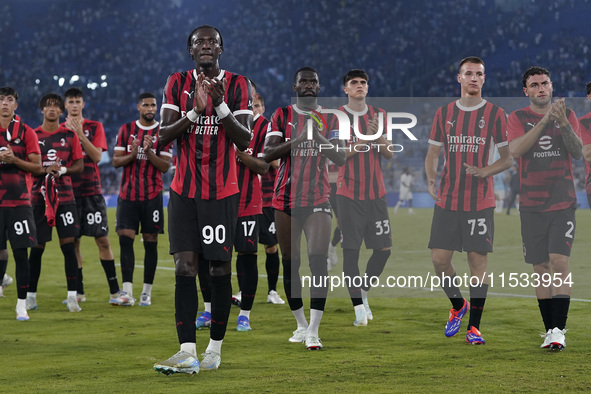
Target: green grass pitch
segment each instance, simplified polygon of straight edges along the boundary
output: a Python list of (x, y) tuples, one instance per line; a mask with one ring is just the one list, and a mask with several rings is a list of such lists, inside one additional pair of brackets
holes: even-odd
[[(266, 278), (260, 276), (258, 295), (251, 314), (252, 332), (235, 332), (238, 308), (233, 306), (223, 347), (222, 364), (218, 371), (202, 372), (195, 376), (180, 375), (166, 376), (153, 372), (152, 365), (178, 352), (174, 318), (174, 271), (165, 234), (159, 244), (159, 262), (150, 307), (113, 307), (108, 304), (108, 288), (93, 239), (83, 238), (84, 274), (87, 302), (81, 303), (82, 313), (70, 313), (61, 302), (66, 295), (63, 261), (56, 239), (48, 245), (44, 257), (38, 293), (38, 310), (29, 312), (30, 322), (15, 321), (16, 288), (14, 284), (5, 290), (6, 298), (0, 298), (0, 392), (86, 392), (171, 393), (204, 391), (231, 392), (569, 392), (591, 390), (589, 368), (591, 349), (591, 276), (588, 263), (591, 252), (591, 212), (581, 209), (577, 214), (577, 227), (571, 262), (574, 286), (568, 324), (567, 349), (560, 353), (540, 349), (542, 324), (533, 289), (521, 281), (514, 288), (508, 285), (509, 274), (531, 274), (532, 269), (522, 261), (519, 215), (498, 214), (495, 218), (495, 252), (489, 255), (489, 270), (494, 279), (480, 328), (487, 345), (472, 346), (465, 343), (466, 319), (456, 337), (446, 338), (442, 332), (451, 305), (441, 291), (427, 288), (378, 288), (370, 292), (374, 320), (366, 327), (353, 327), (354, 310), (344, 291), (335, 291), (329, 299), (320, 329), (324, 351), (308, 352), (303, 345), (287, 343), (296, 323), (287, 305), (266, 304)], [(397, 215), (391, 214), (394, 247), (384, 276), (425, 276), (433, 271), (427, 246), (432, 213), (431, 209), (415, 209), (415, 216), (402, 209)], [(141, 292), (143, 251), (138, 236), (136, 243), (135, 297)], [(114, 210), (110, 208), (111, 244), (118, 264), (119, 248), (114, 228)], [(466, 255), (457, 253), (453, 260), (459, 276), (467, 271)], [(197, 352), (204, 352), (209, 336), (208, 330), (197, 331)], [(261, 249), (259, 260), (259, 274), (264, 275), (264, 253)], [(361, 269), (371, 254), (363, 249), (360, 260)], [(343, 266), (340, 262), (329, 274), (338, 275)], [(8, 273), (14, 277), (14, 262), (9, 259)], [(501, 286), (500, 275), (505, 274), (505, 285)], [(284, 297), (281, 280), (278, 291)]]

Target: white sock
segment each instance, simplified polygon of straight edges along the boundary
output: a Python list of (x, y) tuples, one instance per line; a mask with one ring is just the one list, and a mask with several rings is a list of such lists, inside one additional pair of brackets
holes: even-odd
[(180, 350), (188, 353), (196, 357), (196, 343), (182, 343), (180, 346)]
[(305, 317), (303, 307), (297, 310), (293, 310), (292, 312), (297, 322), (297, 325), (298, 329), (301, 328), (308, 328), (308, 323)]
[(211, 313), (211, 302), (204, 302), (204, 306), (205, 312), (207, 312)]
[(246, 316), (248, 319), (250, 315), (250, 310), (241, 310), (239, 314), (239, 316)]
[(307, 335), (312, 336), (318, 336), (319, 327), (322, 317), (324, 311), (320, 310), (312, 309), (310, 311), (310, 324), (308, 328)]
[(368, 293), (369, 292), (363, 289), (360, 289), (361, 293), (361, 298), (363, 299), (367, 299)]
[(36, 300), (36, 292), (27, 292), (27, 298), (34, 298), (32, 299)]
[(18, 312), (22, 313), (26, 313), (26, 299), (17, 299), (16, 310)]
[(67, 293), (67, 297), (72, 297), (76, 298), (77, 296), (77, 292), (76, 290), (70, 291), (68, 289)]
[(214, 340), (210, 339), (209, 344), (206, 350), (206, 352), (210, 351), (221, 355), (221, 348), (223, 340)]
[(354, 310), (356, 314), (358, 312), (361, 311), (365, 311), (364, 305), (363, 304), (359, 304), (359, 305), (354, 306)]
[(131, 282), (124, 282), (122, 283), (123, 291), (125, 292), (130, 296), (132, 296), (133, 292), (133, 283)]
[(151, 296), (152, 284), (150, 284), (144, 283), (143, 286), (142, 294), (148, 294), (146, 295)]

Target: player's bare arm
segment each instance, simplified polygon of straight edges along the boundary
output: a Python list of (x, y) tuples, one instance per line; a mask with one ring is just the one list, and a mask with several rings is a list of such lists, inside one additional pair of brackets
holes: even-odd
[(15, 156), (12, 149), (9, 144), (4, 151), (0, 155), (0, 161), (7, 164), (13, 164), (18, 167), (22, 170), (26, 172), (31, 173), (34, 175), (38, 175), (42, 173), (41, 158), (39, 154), (33, 153), (28, 154), (27, 159), (29, 160), (23, 160)]
[(76, 132), (82, 147), (86, 154), (94, 163), (98, 163), (101, 159), (102, 149), (93, 145), (91, 141), (86, 137), (83, 131), (83, 119), (79, 117), (68, 116), (65, 123), (65, 127)]
[(568, 120), (566, 113), (565, 99), (561, 98), (554, 102), (549, 112), (552, 119), (557, 122), (560, 127), (561, 133), (563, 137), (563, 140), (570, 155), (577, 160), (581, 158), (582, 154), (582, 142), (573, 130), (572, 126)]
[(498, 160), (491, 164), (482, 168), (475, 166), (468, 165), (467, 163), (463, 163), (465, 170), (466, 174), (472, 175), (479, 178), (484, 178), (492, 176), (504, 171), (511, 167), (513, 160), (509, 152), (509, 146), (499, 147), (499, 152), (500, 156)]
[(235, 116), (231, 113), (224, 101), (225, 90), (227, 83), (225, 77), (220, 81), (215, 78), (204, 77), (203, 83), (205, 90), (210, 97), (226, 133), (239, 150), (243, 151), (247, 149), (252, 137), (253, 116), (251, 114), (247, 115), (243, 114)]
[(131, 147), (131, 152), (125, 155), (125, 151), (119, 150), (114, 151), (112, 161), (114, 168), (117, 168), (129, 165), (136, 159), (138, 153), (139, 147), (139, 142), (137, 139), (133, 139)]
[(428, 191), (430, 195), (436, 202), (440, 202), (437, 191), (436, 182), (438, 162), (440, 154), (442, 147), (430, 144), (425, 160), (425, 168), (427, 179), (428, 187)]
[(158, 156), (152, 148), (153, 144), (153, 140), (151, 136), (145, 135), (143, 142), (143, 150), (150, 163), (155, 167), (161, 172), (163, 173), (167, 172), (170, 167), (171, 159), (173, 158), (166, 156)]
[(198, 75), (195, 90), (195, 97), (194, 108), (189, 111), (183, 118), (180, 113), (172, 109), (162, 107), (160, 115), (161, 121), (159, 132), (159, 144), (164, 147), (188, 131), (197, 118), (205, 109), (207, 102), (207, 96), (203, 87), (203, 73)]
[(266, 174), (269, 170), (270, 164), (263, 160), (250, 155), (244, 151), (237, 151), (236, 154), (237, 158), (249, 169), (255, 173), (261, 175)]
[(550, 116), (548, 111), (541, 120), (529, 131), (523, 135), (516, 138), (509, 143), (509, 152), (513, 158), (519, 158), (528, 151), (529, 151), (539, 138), (542, 132), (547, 125), (551, 121)]
[(50, 166), (45, 168), (45, 172), (51, 174), (56, 178), (57, 178), (63, 175), (69, 175), (82, 173), (84, 168), (84, 163), (83, 159), (79, 159), (74, 161), (72, 165), (68, 167), (61, 166), (55, 162)]

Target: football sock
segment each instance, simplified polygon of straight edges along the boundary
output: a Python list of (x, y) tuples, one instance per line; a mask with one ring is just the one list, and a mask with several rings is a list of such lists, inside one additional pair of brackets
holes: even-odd
[(204, 303), (211, 303), (211, 279), (209, 271), (209, 261), (204, 259), (202, 255), (199, 255), (198, 266), (198, 273), (200, 289), (203, 299)]
[(30, 267), (29, 282), (29, 292), (37, 292), (38, 280), (39, 282), (41, 268), (42, 256), (44, 252), (44, 248), (33, 247), (30, 251), (29, 262)]
[(1, 283), (3, 279), (7, 269), (7, 260), (0, 260), (0, 283)]
[(196, 350), (196, 343), (193, 343), (188, 342), (184, 343), (181, 343), (180, 346), (180, 350), (188, 353), (192, 355), (194, 356), (192, 357), (197, 357)]
[(245, 261), (239, 257), (242, 255), (238, 255), (236, 261), (237, 282), (238, 283), (239, 291), (242, 291), (242, 282), (244, 274), (244, 270), (243, 261)]
[(239, 311), (239, 316), (244, 316), (248, 318), (250, 317), (250, 310), (243, 310), (241, 309), (240, 313)]
[(273, 290), (277, 291), (277, 285), (279, 273), (279, 266), (280, 262), (279, 257), (279, 252), (277, 251), (274, 253), (266, 253), (266, 261), (265, 265), (267, 274), (268, 288), (268, 292)]
[(342, 237), (341, 231), (339, 227), (337, 227), (334, 229), (333, 236), (331, 242), (332, 245), (335, 246), (341, 241), (341, 237)]
[(197, 313), (198, 297), (195, 277), (175, 276), (175, 317), (177, 334), (180, 344), (187, 343), (196, 343), (196, 339), (195, 322)]
[(144, 283), (143, 285), (142, 294), (146, 294), (150, 296), (151, 296), (152, 284)]
[(67, 287), (68, 291), (77, 291), (78, 287), (78, 281), (77, 277), (78, 271), (78, 263), (75, 251), (75, 247), (73, 242), (59, 246), (61, 249), (64, 256), (64, 261), (65, 271), (67, 283)]
[(204, 302), (204, 311), (206, 312), (210, 312), (211, 314), (211, 302)]
[(209, 343), (206, 349), (206, 352), (210, 351), (221, 355), (221, 348), (223, 340), (216, 340), (210, 339)]
[(144, 259), (144, 283), (153, 284), (156, 271), (157, 267), (158, 257), (157, 242), (148, 242), (144, 241), (145, 256)]
[(80, 267), (78, 268), (77, 277), (77, 293), (80, 294), (84, 294), (84, 287), (83, 278), (82, 267)]
[[(374, 249), (372, 254), (367, 264), (366, 271), (366, 276), (370, 279), (373, 277), (379, 277), (383, 271), (388, 259), (391, 254), (391, 250), (382, 250)], [(362, 286), (365, 291), (369, 290), (370, 286)], [(369, 285), (369, 283), (366, 284)]]
[(310, 313), (310, 323), (308, 328), (307, 335), (314, 336), (318, 336), (319, 326), (322, 318), (323, 312), (323, 310), (319, 310), (311, 308)]
[(133, 283), (131, 282), (123, 282), (122, 285), (123, 291), (127, 293), (129, 296), (133, 296)]
[(119, 236), (120, 252), (121, 269), (122, 277), (122, 282), (133, 282), (133, 275), (135, 262), (135, 258), (133, 245), (134, 241), (132, 238), (125, 236)]
[(489, 286), (488, 284), (483, 284), (479, 286), (470, 286), (470, 310), (469, 323), (467, 327), (468, 330), (473, 326), (479, 329), (479, 326), (484, 307)]
[(553, 316), (552, 309), (553, 299), (538, 299), (538, 304), (539, 308), (543, 321), (546, 332), (554, 327), (553, 322)]
[(300, 308), (296, 310), (292, 310), (292, 314), (293, 314), (296, 320), (298, 329), (299, 328), (308, 328), (308, 323), (305, 317), (305, 315), (303, 307)]
[(114, 260), (105, 260), (101, 259), (100, 261), (108, 281), (109, 286), (111, 294), (115, 294), (120, 290), (114, 262)]
[(211, 276), (211, 285), (212, 296), (211, 305), (212, 309), (211, 314), (211, 318), (210, 339), (218, 341), (224, 338), (231, 307), (232, 288), (231, 281), (231, 274), (225, 274), (227, 275), (215, 276)]
[(563, 294), (559, 294), (552, 297), (552, 325), (562, 330), (565, 328), (570, 304), (570, 296)]
[(293, 311), (297, 310), (303, 307), (303, 304), (301, 296), (301, 280), (299, 276), (299, 268), (300, 262), (299, 258), (290, 260), (284, 258), (282, 261), (283, 269), (283, 278), (284, 288), (290, 309)]
[(312, 276), (312, 285), (310, 289), (310, 298), (311, 296), (310, 305), (311, 309), (315, 309), (323, 312), (325, 306), (327, 294), (328, 293), (327, 280), (328, 273), (327, 268), (327, 255), (309, 255), (309, 261), (310, 269)]
[(442, 281), (442, 288), (450, 300), (453, 308), (457, 311), (461, 309), (464, 304), (464, 300), (460, 290), (454, 283), (456, 275), (455, 273), (450, 277), (446, 277), (446, 279)]
[(27, 248), (19, 248), (17, 249), (13, 249), (13, 257), (15, 262), (16, 272), (17, 294), (17, 299), (26, 299), (26, 297), (29, 285), (29, 278), (30, 272), (29, 261), (27, 255)]
[(241, 292), (241, 309), (247, 311), (251, 311), (255, 297), (258, 284), (258, 278), (257, 255), (253, 254), (237, 255), (237, 266), (239, 260), (241, 261), (243, 270)]
[(361, 295), (361, 288), (353, 286), (355, 282), (359, 277), (359, 272), (358, 263), (360, 250), (356, 249), (343, 249), (343, 272), (347, 285), (349, 293), (353, 306), (362, 304)]

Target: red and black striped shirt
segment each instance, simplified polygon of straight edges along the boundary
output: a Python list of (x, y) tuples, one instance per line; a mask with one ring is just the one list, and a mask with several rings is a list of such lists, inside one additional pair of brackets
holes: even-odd
[(155, 167), (149, 160), (143, 148), (144, 136), (149, 135), (152, 139), (152, 151), (158, 156), (172, 157), (172, 148), (170, 144), (165, 147), (161, 147), (158, 143), (158, 139), (159, 123), (157, 122), (153, 125), (148, 127), (142, 126), (139, 121), (123, 124), (118, 132), (116, 144), (114, 150), (123, 152), (128, 155), (131, 151), (132, 144), (135, 139), (139, 140), (138, 152), (135, 159), (129, 164), (124, 166), (122, 175), (119, 195), (122, 199), (132, 201), (144, 201), (153, 199), (159, 194), (163, 187), (162, 176), (162, 172)]
[[(231, 139), (227, 136), (214, 108), (211, 98), (208, 97), (207, 105), (205, 110), (190, 127), (185, 134), (177, 138), (177, 151), (178, 163), (173, 180), (170, 188), (180, 195), (191, 198), (198, 196), (203, 199), (222, 199), (239, 192), (236, 171), (236, 162), (235, 147)], [(183, 118), (194, 106), (194, 94), (197, 78), (196, 69), (184, 72), (176, 73), (169, 76), (163, 94), (162, 108), (167, 108), (179, 112)], [(224, 100), (234, 116), (242, 114), (252, 114), (252, 99), (246, 78), (240, 75), (221, 70), (216, 79), (221, 80), (226, 77), (227, 83)]]
[[(581, 139), (582, 139), (583, 146), (591, 144), (591, 112), (580, 118), (579, 119)], [(589, 201), (591, 201), (591, 164), (585, 160), (586, 174), (586, 178), (585, 187), (587, 196)]]
[[(337, 195), (341, 195), (354, 200), (374, 200), (383, 197), (386, 193), (383, 176), (381, 169), (380, 156), (378, 150), (373, 148), (365, 152), (360, 152), (349, 158), (344, 166), (338, 168)], [(339, 109), (349, 117), (351, 127), (357, 123), (359, 132), (365, 135), (368, 135), (369, 120), (377, 113), (382, 113), (386, 120), (386, 115), (385, 111), (368, 105), (363, 112), (358, 112), (354, 111), (345, 105)], [(352, 131), (350, 140), (346, 142), (348, 146), (358, 141), (358, 137)]]
[[(252, 171), (239, 160), (237, 165), (238, 177), (238, 182), (240, 189), (240, 197), (238, 217), (262, 214), (262, 196), (261, 183), (258, 174)], [(269, 122), (264, 117), (257, 114), (253, 121), (253, 136), (250, 142), (249, 146), (245, 152), (254, 157), (261, 159), (264, 146), (264, 142), (267, 129)]]
[(464, 163), (481, 168), (488, 166), (494, 162), (494, 146), (502, 147), (507, 145), (506, 134), (506, 116), (503, 109), (483, 99), (480, 104), (472, 107), (465, 107), (457, 100), (439, 108), (436, 113), (433, 123), (429, 141), (430, 144), (443, 147), (445, 161), (443, 165), (442, 176), (439, 188), (439, 200), (436, 204), (445, 209), (455, 211), (479, 211), (495, 206), (493, 177), (479, 178), (465, 173)]
[[(84, 168), (82, 173), (71, 175), (72, 184), (75, 197), (82, 197), (102, 194), (101, 188), (100, 175), (97, 163), (95, 163), (87, 156), (86, 152), (82, 150), (84, 158)], [(84, 134), (94, 146), (100, 148), (104, 151), (107, 150), (107, 145), (104, 128), (101, 122), (85, 119), (82, 126)], [(63, 122), (61, 126), (66, 126)]]
[[(520, 211), (541, 212), (559, 210), (576, 206), (576, 196), (573, 178), (571, 158), (564, 143), (558, 123), (550, 122), (546, 128), (542, 131), (538, 140), (529, 150), (518, 159), (520, 174)], [(508, 140), (512, 141), (530, 131), (545, 116), (534, 112), (528, 107), (510, 113), (507, 126), (508, 130)], [(575, 133), (580, 136), (579, 123), (574, 112), (567, 108), (567, 118)]]
[[(5, 207), (30, 206), (29, 190), (27, 186), (26, 178), (28, 173), (13, 164), (4, 163), (0, 162), (0, 207)], [(0, 128), (0, 151), (5, 150), (10, 146), (15, 156), (22, 160), (28, 161), (28, 154), (40, 154), (37, 136), (35, 132), (21, 120), (16, 114), (11, 121), (7, 129)]]
[[(41, 126), (34, 130), (38, 139), (39, 146), (41, 153), (41, 163), (43, 167), (48, 167), (56, 162), (59, 166), (70, 167), (75, 161), (83, 158), (83, 154), (79, 138), (75, 132), (60, 126), (55, 132), (51, 133), (45, 132)], [(73, 185), (71, 180), (71, 176), (63, 175), (55, 180), (59, 202), (59, 205), (67, 205), (76, 203), (74, 196)], [(42, 194), (45, 182), (45, 174), (34, 178), (34, 181), (31, 194), (31, 201), (32, 205), (45, 205), (45, 199)]]
[[(277, 209), (284, 211), (295, 208), (304, 207), (313, 207), (328, 201), (330, 194), (330, 188), (328, 178), (327, 158), (321, 154), (318, 144), (312, 140), (305, 140), (292, 150), (290, 154), (281, 158), (281, 163), (276, 175), (275, 190), (272, 206)], [(307, 123), (313, 121), (307, 112), (301, 110), (291, 105), (276, 110), (271, 119), (271, 127), (267, 134), (267, 138), (273, 136), (281, 137), (283, 141), (288, 141), (300, 134), (308, 131)], [(328, 139), (328, 130), (324, 130), (323, 135)]]

